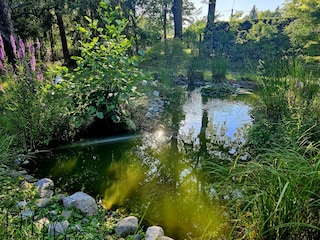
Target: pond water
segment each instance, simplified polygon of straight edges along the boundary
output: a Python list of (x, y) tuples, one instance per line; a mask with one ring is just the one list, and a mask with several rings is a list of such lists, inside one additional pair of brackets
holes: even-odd
[(82, 190), (101, 199), (104, 207), (110, 209), (122, 206), (133, 212), (143, 215), (146, 223), (163, 227), (166, 235), (178, 240), (199, 238), (206, 239), (216, 235), (225, 220), (224, 215), (215, 196), (215, 191), (207, 182), (205, 173), (201, 167), (204, 161), (211, 158), (222, 158), (230, 160), (237, 154), (241, 154), (240, 147), (245, 141), (246, 132), (252, 121), (249, 114), (251, 107), (242, 101), (214, 99), (202, 99), (199, 88), (186, 93), (184, 103), (180, 106), (167, 104), (168, 115), (171, 119), (172, 128), (161, 127), (153, 133), (144, 133), (140, 135), (115, 137), (82, 142), (54, 150), (52, 159), (47, 159), (37, 164), (34, 169), (34, 174), (39, 177), (51, 177), (59, 187), (71, 193)]

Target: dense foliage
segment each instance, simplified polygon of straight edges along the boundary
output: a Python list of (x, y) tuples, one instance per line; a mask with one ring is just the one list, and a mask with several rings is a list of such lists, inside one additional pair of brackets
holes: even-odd
[[(71, 1), (61, 0), (55, 1), (11, 0), (12, 20), (16, 32), (9, 37), (0, 33), (0, 167), (8, 165), (14, 155), (11, 149), (26, 156), (36, 149), (49, 146), (55, 141), (71, 141), (94, 126), (103, 134), (108, 134), (116, 129), (137, 130), (135, 121), (141, 121), (145, 113), (141, 108), (139, 114), (134, 113), (135, 103), (142, 100), (140, 90), (146, 92), (145, 96), (151, 98), (157, 96), (163, 100), (165, 107), (178, 110), (181, 105), (183, 92), (175, 84), (177, 79), (184, 83), (199, 84), (206, 82), (220, 84), (230, 77), (248, 81), (253, 79), (259, 87), (252, 113), (255, 119), (244, 150), (250, 157), (246, 163), (237, 157), (231, 161), (223, 161), (207, 154), (199, 165), (214, 187), (216, 200), (221, 203), (227, 222), (225, 226), (230, 232), (229, 239), (318, 239), (320, 235), (319, 222), (320, 151), (319, 146), (320, 116), (319, 97), (320, 91), (319, 80), (320, 8), (318, 0), (291, 0), (286, 2), (284, 8), (273, 11), (260, 11), (254, 6), (247, 17), (238, 12), (227, 21), (219, 21), (218, 17), (212, 16), (209, 36), (207, 22), (203, 20), (190, 24), (185, 29), (183, 39), (169, 39), (173, 34), (172, 1), (165, 0), (149, 1), (106, 0), (102, 2), (85, 0)], [(12, 195), (17, 193), (9, 187), (16, 182), (1, 172), (0, 178)], [(188, 1), (183, 1), (183, 16), (190, 16), (194, 8)], [(177, 110), (174, 115), (163, 121), (166, 125), (184, 118)], [(6, 193), (1, 189), (1, 206), (7, 207), (2, 200)], [(206, 137), (203, 131), (204, 142), (201, 147), (206, 148)], [(141, 55), (145, 56), (145, 62), (141, 65)], [(176, 133), (180, 126), (171, 126)], [(140, 66), (148, 73), (142, 74)], [(0, 220), (4, 219), (5, 215), (0, 215)], [(138, 114), (141, 119), (134, 119)]]

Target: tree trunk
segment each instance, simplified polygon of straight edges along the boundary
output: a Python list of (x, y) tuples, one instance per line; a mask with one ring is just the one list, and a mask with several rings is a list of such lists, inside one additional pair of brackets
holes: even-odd
[(174, 37), (182, 39), (182, 0), (174, 0), (174, 3), (172, 9), (173, 14), (174, 18)]
[(208, 46), (209, 50), (212, 50), (213, 48), (213, 37), (214, 33), (213, 33), (215, 17), (216, 4), (216, 0), (210, 0), (209, 2), (208, 11), (207, 22), (205, 30), (205, 41)]
[(68, 48), (67, 40), (62, 15), (57, 8), (56, 10), (55, 8), (55, 12), (57, 20), (58, 27), (59, 29), (62, 46), (63, 54), (65, 63), (67, 66), (70, 62), (70, 56)]
[(168, 4), (166, 0), (164, 3), (163, 19), (163, 35), (165, 41), (167, 38), (167, 20)]
[(5, 51), (8, 58), (8, 61), (13, 64), (15, 63), (15, 56), (10, 41), (10, 35), (14, 35), (13, 25), (12, 24), (10, 10), (8, 3), (8, 0), (0, 0), (0, 33), (3, 39)]

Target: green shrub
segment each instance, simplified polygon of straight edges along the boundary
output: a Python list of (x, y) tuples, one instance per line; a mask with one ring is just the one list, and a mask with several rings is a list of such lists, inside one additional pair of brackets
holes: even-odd
[(139, 95), (135, 86), (138, 80), (143, 81), (143, 74), (137, 69), (138, 57), (130, 57), (127, 53), (132, 43), (122, 33), (127, 25), (127, 20), (119, 18), (119, 13), (110, 7), (105, 2), (100, 3), (102, 18), (105, 24), (103, 29), (98, 21), (85, 17), (88, 22), (88, 27), (79, 27), (82, 37), (80, 44), (81, 56), (73, 58), (77, 61), (77, 67), (74, 72), (69, 75), (69, 85), (73, 87), (72, 99), (77, 105), (74, 114), (77, 120), (77, 126), (83, 126), (97, 119), (103, 119), (110, 120), (114, 123), (123, 123), (133, 126), (130, 115), (130, 105), (135, 98)]

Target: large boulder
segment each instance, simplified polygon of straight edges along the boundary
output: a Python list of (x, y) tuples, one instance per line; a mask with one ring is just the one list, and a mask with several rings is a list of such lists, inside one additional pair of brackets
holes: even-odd
[(149, 240), (155, 240), (159, 239), (159, 238), (164, 236), (164, 232), (162, 228), (158, 226), (151, 226), (150, 228), (149, 226), (146, 232), (146, 238), (144, 239)]
[(95, 200), (89, 195), (85, 193), (81, 192), (78, 192), (68, 197), (65, 197), (63, 200), (63, 206), (67, 208), (74, 207), (78, 209), (83, 213), (87, 215), (91, 216), (97, 213), (98, 209), (98, 207)]
[(136, 230), (137, 230), (139, 225), (138, 222), (138, 218), (133, 216), (130, 216), (125, 218), (121, 220), (120, 220), (116, 226), (115, 230), (118, 236), (119, 235), (121, 237), (126, 237), (131, 234), (134, 234)]

